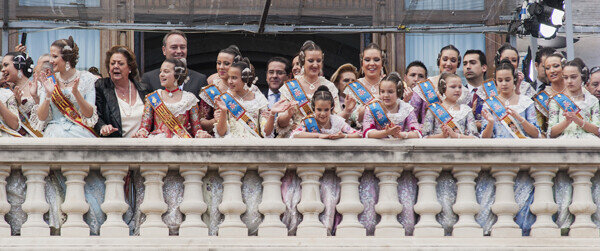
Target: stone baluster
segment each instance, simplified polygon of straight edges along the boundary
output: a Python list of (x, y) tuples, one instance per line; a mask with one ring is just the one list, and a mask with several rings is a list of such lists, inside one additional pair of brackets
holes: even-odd
[(84, 193), (85, 178), (88, 174), (89, 168), (88, 166), (63, 166), (61, 169), (67, 180), (66, 183), (66, 188), (65, 199), (61, 206), (61, 210), (67, 215), (67, 219), (61, 228), (61, 236), (66, 236), (70, 237), (74, 236), (81, 237), (89, 236), (90, 232), (89, 227), (83, 220), (83, 215), (88, 212), (89, 206), (86, 201)]
[(552, 219), (552, 215), (558, 211), (558, 205), (554, 202), (553, 193), (553, 178), (558, 170), (558, 167), (532, 167), (529, 174), (535, 179), (534, 186), (535, 187), (534, 194), (534, 200), (530, 208), (531, 212), (536, 215), (536, 222), (532, 225), (531, 232), (531, 237), (559, 237), (561, 234), (560, 230), (556, 224)]
[(45, 194), (45, 183), (44, 178), (49, 174), (49, 167), (42, 165), (23, 165), (22, 169), (24, 176), (27, 178), (26, 185), (27, 183), (26, 198), (22, 206), (23, 211), (27, 213), (27, 219), (21, 228), (21, 236), (30, 236), (35, 237), (50, 236), (50, 229), (47, 223), (43, 220), (43, 216), (49, 209), (49, 205), (46, 201)]
[(258, 236), (265, 237), (282, 237), (287, 236), (287, 228), (280, 219), (280, 215), (285, 212), (285, 205), (283, 202), (281, 192), (281, 179), (284, 175), (286, 168), (284, 167), (275, 167), (261, 166), (258, 170), (260, 175), (263, 179), (262, 186), (263, 184), (263, 191), (262, 200), (259, 206), (259, 210), (264, 216), (264, 220), (260, 225), (258, 231)]
[(100, 236), (107, 237), (124, 237), (129, 236), (129, 229), (122, 217), (129, 207), (125, 200), (124, 187), (125, 182), (124, 179), (129, 169), (128, 165), (122, 165), (118, 166), (101, 166), (101, 174), (106, 178), (105, 185), (105, 194), (104, 201), (101, 205), (101, 209), (107, 215), (107, 219), (102, 225), (100, 229)]
[(179, 229), (179, 236), (193, 237), (208, 236), (208, 229), (206, 225), (202, 220), (201, 216), (206, 211), (207, 207), (203, 197), (202, 186), (203, 184), (202, 179), (206, 173), (208, 167), (204, 166), (199, 167), (197, 166), (181, 166), (180, 169), (181, 176), (185, 179), (184, 183), (184, 189), (183, 200), (179, 207), (180, 211), (185, 214), (185, 221), (182, 222)]
[(475, 189), (475, 179), (480, 171), (480, 167), (468, 166), (463, 166), (459, 167), (454, 167), (452, 171), (457, 180), (457, 195), (455, 204), (453, 206), (453, 211), (460, 216), (453, 228), (452, 236), (459, 237), (483, 237), (483, 230), (479, 224), (475, 220), (475, 214), (479, 213), (480, 207), (478, 203), (477, 204)]
[(522, 231), (513, 219), (515, 214), (518, 212), (519, 208), (515, 200), (514, 185), (514, 180), (520, 168), (514, 167), (492, 167), (491, 172), (496, 181), (495, 183), (496, 189), (495, 196), (495, 200), (491, 208), (493, 213), (497, 215), (498, 219), (496, 223), (492, 226), (491, 235), (493, 237), (519, 237), (522, 235)]
[(4, 216), (10, 211), (11, 205), (8, 203), (6, 189), (6, 183), (7, 185), (6, 179), (10, 174), (10, 166), (6, 165), (0, 165), (0, 237), (7, 237), (11, 235), (11, 229), (9, 224), (4, 220)]
[(575, 222), (570, 226), (569, 236), (574, 237), (598, 237), (599, 235), (595, 224), (591, 220), (591, 214), (595, 213), (597, 208), (592, 198), (591, 187), (592, 186), (591, 179), (597, 170), (597, 167), (571, 167), (568, 171), (573, 180), (573, 199), (571, 204), (569, 207), (569, 211), (575, 215)]
[(415, 167), (414, 172), (415, 176), (418, 180), (418, 189), (417, 202), (414, 207), (415, 212), (419, 214), (420, 218), (419, 222), (415, 225), (414, 236), (423, 237), (433, 237), (444, 236), (444, 230), (441, 225), (435, 218), (437, 214), (441, 212), (441, 206), (437, 199), (436, 190), (437, 178), (442, 169), (441, 167)]
[(232, 166), (223, 166), (219, 168), (219, 173), (223, 180), (223, 197), (222, 202), (218, 207), (219, 211), (225, 216), (223, 222), (219, 225), (218, 235), (228, 237), (243, 237), (248, 236), (248, 230), (246, 225), (241, 220), (241, 216), (246, 210), (246, 206), (243, 201), (242, 197), (241, 188), (242, 184), (241, 180), (246, 170), (246, 167)]
[(302, 181), (301, 186), (302, 189), (300, 202), (297, 206), (298, 211), (303, 214), (303, 220), (298, 226), (296, 235), (299, 237), (323, 237), (327, 236), (326, 227), (319, 221), (318, 216), (324, 209), (324, 205), (321, 201), (320, 196), (320, 184), (319, 180), (322, 176), (324, 172), (324, 167), (298, 167), (297, 172)]
[(341, 180), (340, 185), (341, 187), (340, 200), (336, 207), (338, 212), (343, 215), (342, 221), (337, 227), (336, 236), (343, 237), (362, 237), (366, 236), (366, 230), (362, 224), (358, 220), (358, 216), (364, 209), (364, 207), (360, 201), (359, 192), (359, 182), (358, 180), (365, 168), (359, 167), (338, 167), (336, 171)]
[(165, 237), (169, 235), (169, 230), (166, 224), (162, 220), (162, 214), (166, 212), (168, 207), (163, 196), (163, 179), (166, 175), (168, 168), (165, 166), (140, 166), (141, 175), (145, 178), (144, 184), (145, 188), (143, 203), (140, 205), (140, 209), (146, 216), (146, 220), (140, 227), (140, 236), (149, 237)]
[(381, 216), (381, 220), (377, 225), (375, 231), (375, 236), (380, 237), (397, 237), (404, 236), (405, 232), (402, 225), (397, 221), (397, 215), (401, 213), (404, 208), (398, 199), (398, 184), (397, 180), (400, 176), (403, 168), (397, 167), (375, 167), (375, 173), (379, 180), (379, 200), (375, 207), (376, 212)]

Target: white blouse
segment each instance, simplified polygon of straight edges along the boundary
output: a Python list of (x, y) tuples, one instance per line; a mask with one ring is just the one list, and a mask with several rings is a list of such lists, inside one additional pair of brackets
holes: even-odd
[(136, 98), (134, 105), (130, 105), (119, 97), (117, 97), (119, 107), (120, 111), (122, 128), (123, 133), (122, 134), (124, 138), (131, 138), (140, 127), (141, 125), (142, 116), (144, 111), (144, 103), (139, 96), (135, 94)]

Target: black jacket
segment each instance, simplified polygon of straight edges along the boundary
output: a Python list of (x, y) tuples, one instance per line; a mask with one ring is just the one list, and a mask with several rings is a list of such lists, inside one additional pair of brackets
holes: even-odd
[[(99, 118), (94, 128), (98, 135), (100, 135), (100, 130), (102, 126), (110, 124), (119, 130), (105, 137), (123, 137), (121, 116), (114, 84), (110, 78), (103, 78), (97, 80), (95, 84), (96, 94), (96, 105)], [(147, 86), (136, 81), (132, 81), (142, 101), (144, 101), (145, 97), (150, 91)]]
[[(207, 78), (205, 75), (190, 69), (188, 69), (188, 75), (190, 79), (188, 82), (184, 84), (183, 89), (185, 91), (187, 91), (193, 94), (199, 99), (199, 94), (202, 88), (207, 85)], [(160, 89), (165, 89), (161, 86), (159, 77), (160, 69), (157, 69), (144, 73), (142, 79), (142, 83), (146, 84), (150, 89), (151, 92)]]

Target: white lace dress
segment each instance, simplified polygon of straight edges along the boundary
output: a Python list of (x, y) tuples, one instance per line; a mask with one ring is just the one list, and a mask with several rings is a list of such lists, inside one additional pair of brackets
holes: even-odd
[[(349, 125), (346, 122), (342, 117), (335, 115), (331, 115), (330, 118), (331, 128), (329, 129), (320, 128), (321, 133), (326, 134), (333, 134), (341, 132), (345, 134), (350, 134), (359, 133), (359, 131), (354, 129)], [(291, 135), (292, 138), (297, 134), (301, 132), (306, 132), (306, 128), (304, 123), (301, 123), (294, 131)]]
[[(253, 91), (254, 95), (254, 99), (246, 101), (237, 100), (240, 105), (246, 110), (246, 114), (257, 122), (259, 126), (262, 135), (266, 138), (271, 138), (274, 136), (272, 131), (270, 135), (266, 135), (264, 130), (267, 122), (267, 118), (262, 116), (263, 112), (268, 110), (268, 101), (260, 91)], [(227, 131), (224, 135), (220, 135), (215, 131), (215, 137), (218, 138), (257, 138), (247, 127), (242, 124), (242, 121), (238, 121), (234, 118), (230, 112), (227, 112)], [(215, 122), (215, 127), (217, 126)]]
[[(459, 110), (447, 109), (449, 114), (454, 118), (452, 120), (461, 133), (461, 134), (479, 137), (479, 134), (475, 123), (475, 119), (472, 110), (469, 106), (465, 105), (460, 105)], [(423, 124), (422, 130), (423, 136), (429, 136), (439, 134), (443, 132), (441, 128), (442, 124), (435, 116), (432, 111), (429, 110), (426, 115)]]
[[(9, 89), (1, 88), (0, 91), (0, 102), (2, 102), (8, 109), (11, 113), (15, 114), (15, 116), (18, 116), (18, 109), (15, 97), (14, 98), (14, 93), (10, 90)], [(0, 137), (14, 137), (9, 134), (1, 130), (0, 131)], [(6, 127), (10, 129), (6, 123), (3, 117), (0, 115), (0, 122)]]

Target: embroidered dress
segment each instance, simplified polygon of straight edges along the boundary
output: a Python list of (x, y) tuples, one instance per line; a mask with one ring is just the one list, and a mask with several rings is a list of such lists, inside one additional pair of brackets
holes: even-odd
[[(34, 129), (42, 133), (44, 128), (37, 128), (33, 127), (33, 123), (31, 121), (31, 117), (36, 111), (35, 109), (37, 104), (36, 104), (34, 99), (30, 96), (28, 97), (21, 97), (21, 99), (18, 104), (19, 116), (25, 116), (28, 121), (29, 121), (30, 125)], [(21, 123), (21, 127), (19, 131), (24, 137), (34, 137), (28, 133), (24, 128), (24, 126), (22, 122)], [(45, 91), (41, 85), (37, 85), (37, 93), (41, 93)], [(38, 126), (41, 123), (37, 123)]]
[[(320, 128), (322, 134), (333, 134), (341, 132), (345, 134), (352, 134), (360, 132), (360, 131), (354, 129), (349, 125), (346, 122), (343, 118), (337, 115), (331, 115), (330, 118), (331, 128), (329, 129)], [(296, 128), (292, 134), (292, 137), (297, 134), (301, 132), (305, 132), (307, 131), (304, 123), (301, 123), (299, 127)]]
[[(73, 123), (60, 112), (54, 103), (55, 102), (50, 101), (50, 107), (47, 118), (44, 122), (38, 118), (36, 113), (33, 113), (29, 120), (34, 128), (45, 128), (44, 133), (44, 137), (64, 138), (75, 138), (96, 137), (93, 133), (78, 124)], [(93, 128), (98, 120), (97, 109), (95, 105), (96, 97), (95, 88), (94, 84), (97, 79), (94, 75), (86, 71), (77, 71), (73, 77), (73, 79), (79, 76), (79, 84), (78, 89), (85, 100), (93, 109), (93, 113), (91, 117), (87, 118), (81, 114), (83, 124), (89, 127)], [(60, 89), (64, 95), (74, 106), (76, 111), (80, 112), (80, 107), (72, 92), (72, 87), (68, 87)], [(40, 93), (40, 102), (41, 104), (46, 97), (46, 92), (45, 90)], [(55, 77), (58, 82), (63, 81), (59, 73), (55, 73)], [(35, 112), (39, 107), (39, 105), (35, 105), (33, 109)]]
[[(291, 116), (290, 123), (287, 127), (279, 127), (278, 123), (275, 123), (275, 128), (278, 134), (278, 138), (289, 138), (292, 132), (301, 122), (304, 117), (301, 111), (297, 109), (296, 113)], [(317, 88), (322, 85), (326, 86), (332, 94), (334, 101), (334, 114), (338, 114), (341, 110), (339, 102), (338, 91), (335, 85), (323, 77), (319, 77), (318, 82)], [(284, 84), (279, 90), (281, 94), (281, 98), (287, 100), (291, 102), (295, 102), (295, 101), (288, 89)], [(314, 94), (306, 93), (308, 100), (312, 100)], [(298, 81), (304, 81), (304, 76), (298, 76)], [(306, 92), (309, 90), (303, 90)]]
[[(5, 88), (1, 88), (0, 91), (0, 102), (2, 102), (8, 109), (8, 110), (16, 116), (18, 116), (18, 109), (15, 97), (14, 98), (14, 93), (10, 90)], [(15, 137), (1, 130), (0, 131), (0, 137)], [(3, 117), (0, 114), (0, 119), (2, 124), (6, 127), (12, 130), (6, 123)], [(18, 129), (14, 131), (18, 131), (19, 127)]]
[[(417, 118), (414, 112), (414, 108), (409, 104), (405, 102), (400, 99), (397, 99), (398, 107), (398, 111), (392, 112), (388, 111), (387, 115), (391, 122), (401, 127), (403, 132), (408, 132), (415, 131), (421, 134), (420, 130), (420, 126), (417, 120)], [(384, 128), (377, 124), (369, 110), (366, 110), (364, 116), (363, 123), (363, 137), (368, 139), (368, 132), (375, 129), (378, 130), (383, 130)]]
[[(353, 97), (356, 101), (357, 103), (348, 120), (349, 121), (351, 126), (357, 129), (362, 129), (362, 121), (359, 121), (359, 109), (364, 106), (358, 101), (359, 99), (356, 95), (351, 89), (350, 87), (346, 87), (344, 91), (344, 94), (348, 96), (348, 95)], [(375, 99), (379, 98), (379, 94), (378, 89), (376, 90), (372, 90), (367, 83), (367, 82), (364, 77), (357, 80), (364, 85), (364, 87), (372, 94)], [(365, 110), (365, 112), (369, 112), (367, 111)]]
[[(480, 137), (475, 123), (475, 119), (471, 108), (467, 105), (460, 105), (459, 110), (450, 109), (446, 109), (453, 118), (452, 120), (461, 133), (461, 134), (466, 135)], [(441, 128), (442, 124), (435, 116), (431, 111), (428, 111), (423, 122), (422, 132), (424, 136), (429, 136), (443, 133)]]
[[(262, 116), (262, 113), (268, 110), (268, 101), (260, 91), (253, 91), (254, 95), (254, 99), (246, 101), (235, 100), (246, 110), (246, 115), (250, 117), (259, 124), (260, 131), (265, 138), (271, 138), (274, 136), (272, 131), (270, 135), (265, 135), (265, 129), (267, 118)], [(247, 127), (242, 124), (243, 122), (235, 119), (230, 112), (227, 112), (227, 132), (223, 135), (219, 135), (214, 129), (216, 138), (257, 138)], [(215, 125), (215, 129), (217, 125), (216, 122)], [(231, 93), (229, 94), (233, 97)]]
[[(195, 137), (196, 133), (201, 130), (201, 127), (197, 104), (199, 100), (191, 93), (183, 90), (181, 101), (174, 103), (162, 102), (177, 120), (188, 132), (193, 137)], [(143, 131), (150, 132), (147, 137), (151, 138), (153, 137), (160, 138), (179, 138), (179, 136), (171, 131), (168, 126), (164, 123), (156, 113), (149, 100), (146, 97), (144, 108), (144, 113), (142, 117), (141, 128), (137, 131)], [(164, 99), (165, 93), (163, 90), (157, 90), (161, 98)]]
[[(600, 108), (598, 99), (588, 92), (584, 92), (584, 100), (573, 100), (576, 105), (582, 110), (579, 113), (583, 118), (586, 123), (590, 123), (596, 125), (600, 125)], [(566, 119), (564, 116), (564, 111), (561, 109), (556, 101), (552, 99), (549, 104), (548, 137), (550, 137), (551, 132), (550, 128)], [(590, 133), (573, 123), (572, 123), (556, 138), (599, 138), (594, 134)]]
[[(424, 120), (427, 113), (428, 107), (428, 103), (423, 93), (417, 84), (413, 89), (413, 95), (408, 103), (414, 107), (419, 123), (424, 123)], [(471, 96), (468, 88), (464, 87), (462, 91), (461, 97), (457, 100), (457, 104), (461, 105), (465, 105), (470, 103), (472, 99), (472, 94)], [(440, 96), (442, 102), (444, 97)], [(436, 86), (438, 84), (431, 82)], [(439, 97), (439, 92), (438, 95)]]
[[(527, 121), (535, 126), (538, 130), (538, 134), (540, 130), (538, 124), (537, 125), (536, 111), (533, 100), (528, 97), (524, 95), (519, 95), (518, 105), (510, 105), (506, 107), (515, 111)], [(493, 127), (492, 138), (514, 138), (508, 128), (505, 126), (495, 117), (495, 121)], [(512, 119), (524, 134), (525, 136), (532, 137), (530, 136), (537, 137), (538, 135), (528, 135), (524, 129), (521, 123), (515, 119)], [(482, 122), (482, 131), (487, 127), (488, 121), (484, 119)], [(483, 109), (488, 111), (494, 116), (489, 106), (485, 103)]]

